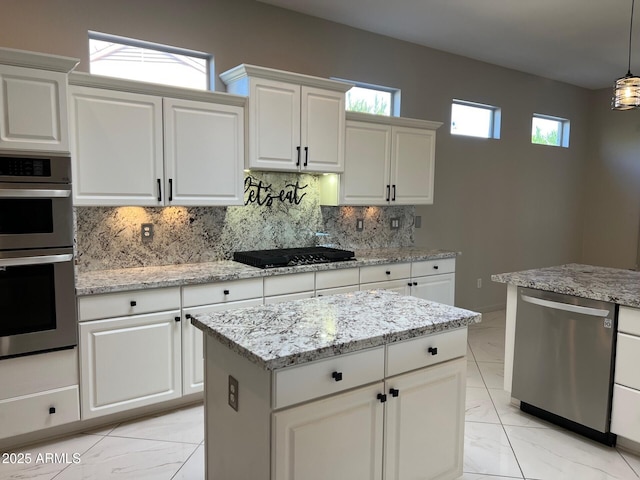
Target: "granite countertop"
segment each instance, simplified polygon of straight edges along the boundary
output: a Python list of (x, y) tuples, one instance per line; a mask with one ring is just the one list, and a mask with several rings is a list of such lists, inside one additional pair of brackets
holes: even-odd
[(383, 290), (370, 290), (261, 306), (195, 315), (192, 321), (194, 325), (246, 358), (266, 369), (271, 370), (356, 351), (441, 331), (462, 327), (482, 321), (479, 313)]
[(403, 248), (364, 250), (355, 251), (356, 260), (350, 261), (267, 269), (262, 269), (227, 260), (214, 262), (105, 270), (77, 273), (76, 278), (76, 292), (78, 296), (142, 289), (189, 285), (286, 274), (337, 269), (392, 263), (439, 259), (456, 257), (458, 252), (443, 250), (413, 247)]
[(558, 266), (493, 275), (492, 280), (496, 282), (507, 283), (522, 287), (526, 287), (586, 298), (605, 301), (633, 307), (640, 307), (640, 272), (620, 269), (579, 264), (567, 264)]

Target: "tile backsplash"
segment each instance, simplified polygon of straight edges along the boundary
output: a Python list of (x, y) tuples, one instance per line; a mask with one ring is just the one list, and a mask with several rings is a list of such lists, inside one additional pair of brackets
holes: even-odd
[[(245, 180), (245, 206), (221, 207), (75, 207), (77, 266), (79, 272), (106, 269), (202, 262), (230, 259), (234, 251), (309, 246), (320, 244), (334, 245), (339, 248), (358, 249), (411, 246), (413, 241), (415, 206), (373, 207), (320, 207), (319, 177), (314, 175), (264, 172), (250, 172)], [(142, 243), (141, 226), (144, 222), (154, 225), (154, 239), (149, 243)], [(356, 231), (356, 219), (364, 219), (364, 231)], [(399, 218), (399, 229), (390, 229), (391, 218)]]

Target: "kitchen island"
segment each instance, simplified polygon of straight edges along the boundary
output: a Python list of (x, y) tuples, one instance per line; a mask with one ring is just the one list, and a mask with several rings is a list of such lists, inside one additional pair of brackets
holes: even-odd
[(283, 479), (382, 478), (383, 466), (387, 478), (456, 478), (462, 474), (467, 326), (482, 319), (478, 313), (386, 291), (372, 290), (193, 316), (192, 323), (205, 332), (205, 439), (207, 478), (270, 480)]

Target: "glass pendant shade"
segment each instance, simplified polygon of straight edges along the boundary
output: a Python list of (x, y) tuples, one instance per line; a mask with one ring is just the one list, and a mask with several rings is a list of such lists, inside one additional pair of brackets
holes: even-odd
[(615, 81), (611, 107), (614, 110), (627, 110), (636, 108), (640, 108), (640, 77), (632, 75), (630, 72), (624, 77), (620, 78)]

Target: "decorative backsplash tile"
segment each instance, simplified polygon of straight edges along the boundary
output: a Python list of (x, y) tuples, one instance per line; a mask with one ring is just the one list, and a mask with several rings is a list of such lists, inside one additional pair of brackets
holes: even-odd
[[(251, 172), (245, 181), (245, 206), (227, 207), (75, 207), (78, 271), (87, 271), (144, 266), (207, 262), (231, 258), (234, 251), (307, 246), (326, 244), (353, 249), (413, 246), (413, 221), (415, 210), (414, 206), (374, 207), (321, 207), (319, 203), (318, 175), (263, 172)], [(149, 243), (142, 243), (141, 226), (144, 222), (154, 225), (154, 239)], [(390, 228), (391, 218), (399, 218), (400, 228), (394, 231)], [(364, 219), (364, 231), (356, 232), (356, 218)]]

